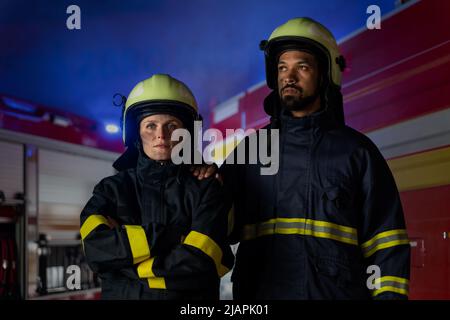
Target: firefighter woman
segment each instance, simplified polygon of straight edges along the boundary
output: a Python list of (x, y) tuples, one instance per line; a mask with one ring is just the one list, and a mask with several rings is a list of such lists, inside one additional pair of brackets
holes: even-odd
[(171, 133), (180, 127), (193, 131), (194, 120), (199, 119), (198, 109), (194, 96), (185, 84), (167, 75), (158, 74), (137, 84), (128, 96), (123, 111), (123, 139), (127, 149), (113, 165), (118, 173), (102, 180), (94, 188), (93, 195), (81, 213), (81, 234), (84, 251), (89, 265), (102, 279), (102, 299), (149, 299), (158, 300), (181, 299), (219, 299), (220, 278), (233, 266), (233, 256), (226, 242), (228, 221), (228, 209), (224, 205), (221, 182), (213, 177), (199, 180), (192, 175), (187, 164), (175, 165), (171, 160), (171, 151), (175, 144), (171, 139)]

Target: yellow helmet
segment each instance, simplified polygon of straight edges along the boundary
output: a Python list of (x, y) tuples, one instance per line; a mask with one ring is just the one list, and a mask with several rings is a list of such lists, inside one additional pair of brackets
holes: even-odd
[(123, 140), (126, 146), (128, 146), (136, 141), (138, 134), (138, 126), (140, 121), (146, 116), (154, 114), (170, 114), (178, 118), (182, 121), (186, 128), (190, 129), (193, 125), (194, 120), (200, 119), (197, 103), (190, 89), (182, 82), (166, 74), (156, 74), (151, 77), (140, 82), (133, 88), (128, 97), (124, 106), (122, 118)]
[(325, 26), (310, 18), (302, 17), (304, 18), (295, 18), (288, 21), (274, 30), (268, 40), (261, 41), (260, 48), (265, 52), (266, 70), (266, 79), (268, 87), (274, 90), (277, 86), (277, 59), (282, 52), (291, 49), (296, 49), (309, 51), (325, 64), (324, 69), (327, 75), (327, 80), (340, 88), (341, 82), (341, 72), (345, 67), (345, 61), (339, 50), (337, 43), (333, 35)]

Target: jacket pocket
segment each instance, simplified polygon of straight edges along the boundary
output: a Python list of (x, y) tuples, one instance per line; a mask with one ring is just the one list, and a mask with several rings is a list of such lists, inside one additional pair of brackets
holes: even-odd
[(322, 200), (326, 208), (327, 209), (333, 211), (345, 211), (349, 210), (356, 205), (355, 200), (355, 195), (352, 186), (342, 182), (342, 185), (338, 185), (338, 184), (323, 188), (322, 191)]
[(320, 257), (316, 259), (316, 275), (319, 282), (318, 284), (318, 291), (320, 291), (319, 299), (332, 299), (345, 300), (349, 299), (354, 300), (365, 300), (370, 299), (370, 293), (366, 284), (366, 276), (364, 275), (362, 266), (357, 263), (354, 264), (338, 258), (332, 257)]
[(339, 209), (343, 208), (345, 204), (343, 194), (340, 188), (338, 187), (331, 187), (323, 189), (322, 198), (331, 209)]
[(315, 264), (316, 271), (320, 274), (330, 278), (334, 281), (337, 286), (343, 288), (347, 287), (352, 284), (359, 283), (362, 281), (361, 275), (359, 271), (354, 269), (348, 263), (339, 260), (335, 258), (326, 258), (322, 257), (316, 259)]

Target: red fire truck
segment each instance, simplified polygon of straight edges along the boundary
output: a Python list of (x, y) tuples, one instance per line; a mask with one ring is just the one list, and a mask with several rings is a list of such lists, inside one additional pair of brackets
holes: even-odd
[[(361, 29), (338, 42), (340, 48), (347, 61), (348, 66), (343, 75), (344, 110), (347, 124), (369, 136), (377, 145), (387, 160), (396, 180), (406, 217), (412, 251), (410, 293), (410, 299), (450, 299), (450, 202), (447, 198), (450, 194), (450, 71), (450, 1), (426, 0), (409, 2), (383, 18), (380, 30)], [(225, 133), (225, 129), (240, 128), (260, 128), (270, 121), (262, 108), (262, 101), (269, 91), (265, 83), (261, 83), (217, 106), (211, 114), (211, 125)], [(217, 144), (216, 160), (220, 161), (226, 155), (222, 153), (225, 144), (228, 152), (243, 135), (229, 136)]]
[[(100, 179), (114, 173), (111, 164), (123, 150), (121, 136), (109, 136), (98, 123), (71, 113), (63, 112), (6, 95), (0, 95), (0, 254), (2, 263), (0, 267), (0, 299), (88, 299), (98, 297), (99, 291), (99, 282), (84, 261), (79, 238), (79, 214), (90, 196), (94, 186)], [(67, 286), (71, 273), (69, 266), (79, 266), (80, 286)]]

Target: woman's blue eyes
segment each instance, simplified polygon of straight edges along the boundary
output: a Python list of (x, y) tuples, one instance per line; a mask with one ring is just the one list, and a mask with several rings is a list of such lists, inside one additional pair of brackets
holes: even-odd
[[(166, 128), (170, 130), (174, 130), (178, 128), (179, 127), (175, 124), (170, 124), (166, 125)], [(146, 126), (147, 129), (151, 129), (153, 130), (157, 128), (157, 125), (152, 123), (148, 124)]]

